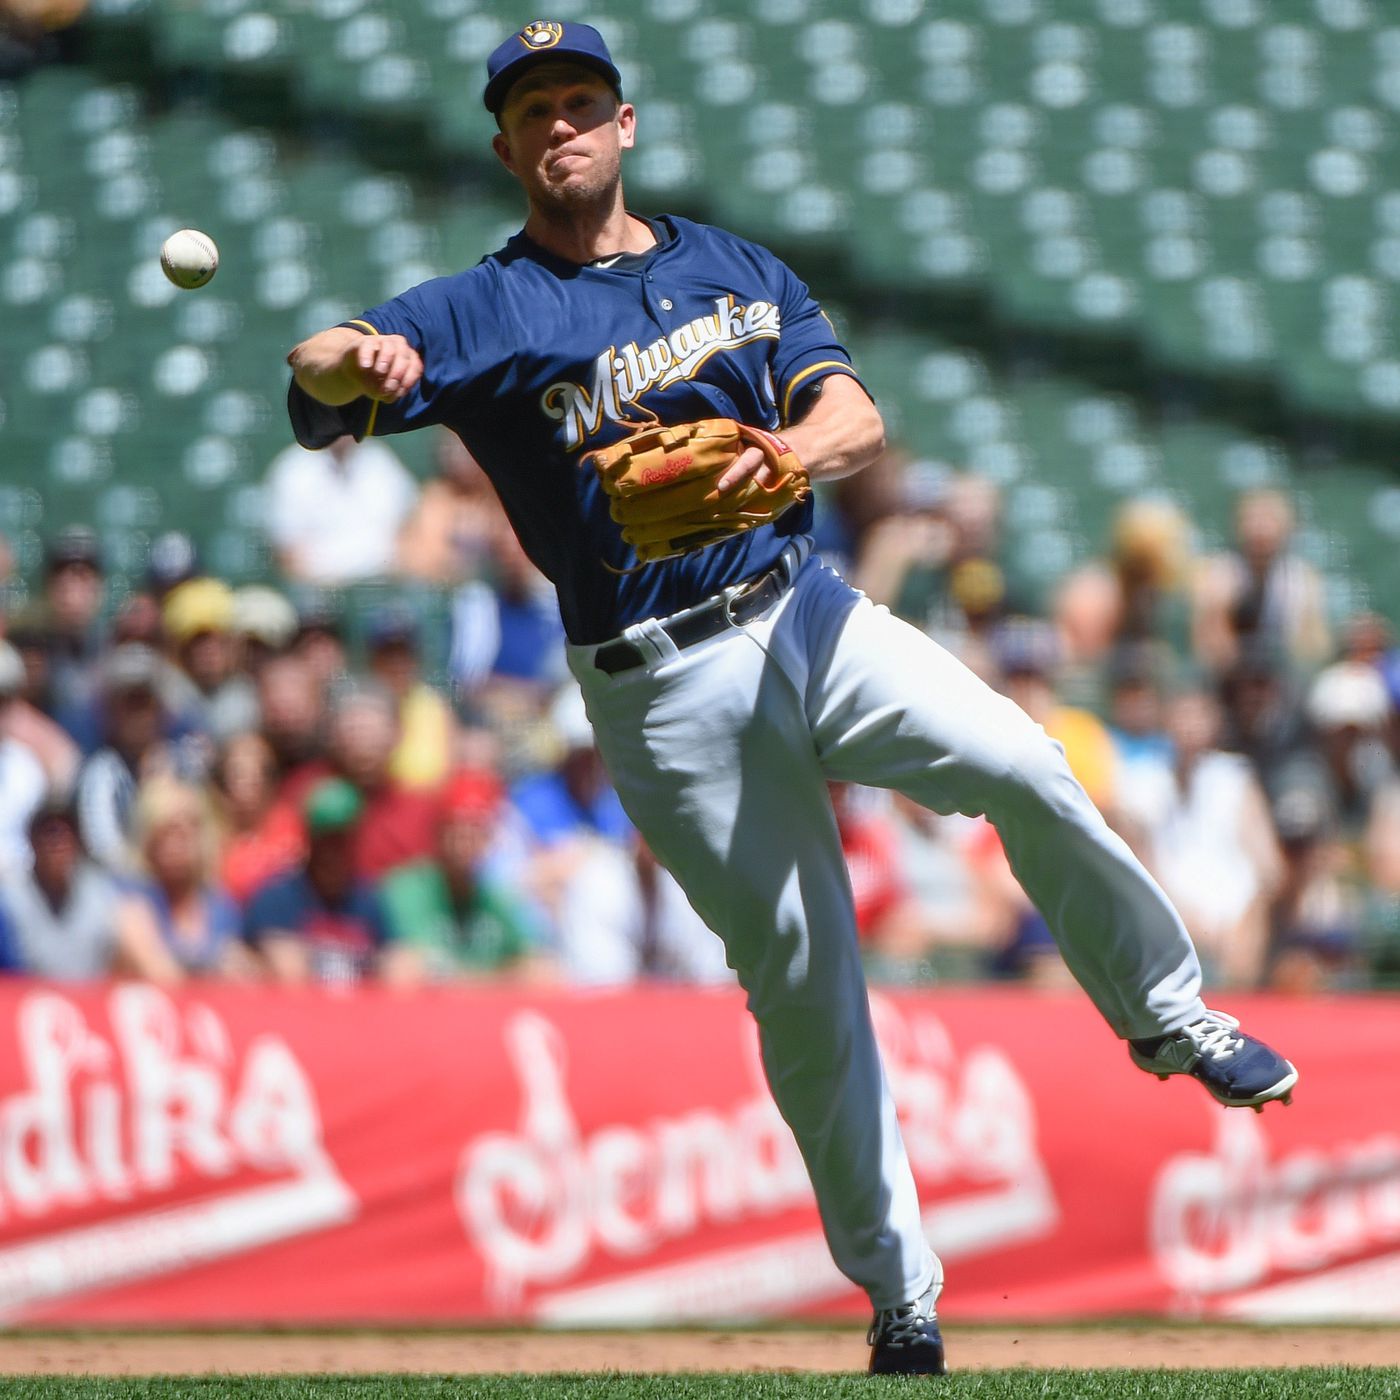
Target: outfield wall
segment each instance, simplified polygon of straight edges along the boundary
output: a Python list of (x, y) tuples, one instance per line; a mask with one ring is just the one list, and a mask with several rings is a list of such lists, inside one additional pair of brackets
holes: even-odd
[[(11, 1325), (115, 1325), (529, 1322), (559, 1325), (662, 1324), (686, 1320), (864, 1314), (864, 1302), (828, 1261), (800, 1159), (763, 1086), (753, 1027), (736, 993), (658, 988), (611, 994), (460, 989), (337, 993), (224, 987), (174, 994), (137, 983), (74, 989), (10, 982), (0, 991), (0, 1315)], [(1010, 991), (880, 992), (874, 1008), (931, 1239), (948, 1266), (947, 1316), (968, 1319), (1076, 1318), (1150, 1314), (1241, 1319), (1400, 1319), (1400, 999), (1233, 998), (1228, 1006), (1297, 1061), (1302, 1077), (1293, 1108), (1225, 1112), (1193, 1084), (1142, 1077), (1081, 996)]]

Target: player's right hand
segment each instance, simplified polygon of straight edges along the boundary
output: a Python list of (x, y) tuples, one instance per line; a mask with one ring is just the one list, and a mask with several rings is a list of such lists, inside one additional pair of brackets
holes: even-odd
[(363, 390), (364, 394), (382, 402), (396, 402), (404, 397), (418, 384), (425, 368), (421, 355), (404, 337), (397, 335), (363, 336), (346, 350), (342, 365), (343, 372)]

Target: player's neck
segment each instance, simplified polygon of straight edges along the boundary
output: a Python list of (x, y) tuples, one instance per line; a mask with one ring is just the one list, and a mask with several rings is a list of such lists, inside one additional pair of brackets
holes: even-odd
[(567, 261), (583, 265), (614, 254), (643, 252), (655, 245), (657, 239), (649, 226), (625, 212), (620, 188), (608, 203), (595, 209), (570, 209), (566, 213), (532, 206), (525, 227), (525, 233), (532, 241), (549, 252)]

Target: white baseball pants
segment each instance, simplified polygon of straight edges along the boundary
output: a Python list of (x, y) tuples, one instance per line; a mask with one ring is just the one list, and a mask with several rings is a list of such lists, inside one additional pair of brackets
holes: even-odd
[(811, 558), (801, 563), (794, 586), (761, 619), (680, 651), (655, 621), (636, 624), (623, 634), (652, 659), (613, 677), (592, 665), (593, 646), (569, 649), (599, 747), (627, 812), (709, 925), (720, 934), (759, 1025), (763, 1061), (771, 1090), (805, 1157), (834, 1261), (882, 1309), (919, 1297), (940, 1268), (922, 1233), (916, 1192), (873, 1034), (845, 863), (825, 784), (829, 778), (891, 788), (940, 813), (986, 814), (999, 830), (1015, 875), (1045, 916), (1071, 969), (1119, 1037), (1146, 1037), (1178, 1028), (1202, 1014), (1199, 964), (1185, 929), (1163, 894), (1072, 778), (1060, 747), (1014, 703), (990, 689), (950, 654)]

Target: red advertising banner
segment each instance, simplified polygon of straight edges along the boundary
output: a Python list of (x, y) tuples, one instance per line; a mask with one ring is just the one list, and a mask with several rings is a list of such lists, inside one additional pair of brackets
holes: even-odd
[[(0, 988), (0, 1318), (11, 1325), (207, 1324), (512, 1321), (581, 1325), (866, 1312), (863, 1300), (830, 1264), (798, 1152), (764, 1088), (753, 1027), (735, 992), (655, 989), (603, 994), (487, 990), (292, 992), (220, 987), (180, 995), (133, 983), (76, 989), (9, 983)], [(1197, 1085), (1142, 1076), (1082, 997), (1015, 992), (878, 993), (876, 1019), (932, 1242), (947, 1263), (946, 1315), (965, 1319), (1058, 1318), (1157, 1313), (1236, 1318), (1400, 1318), (1400, 1002), (1373, 996), (1324, 1002), (1238, 997), (1229, 1007), (1293, 1058), (1303, 1074), (1294, 1107), (1260, 1115), (1217, 1108)]]

